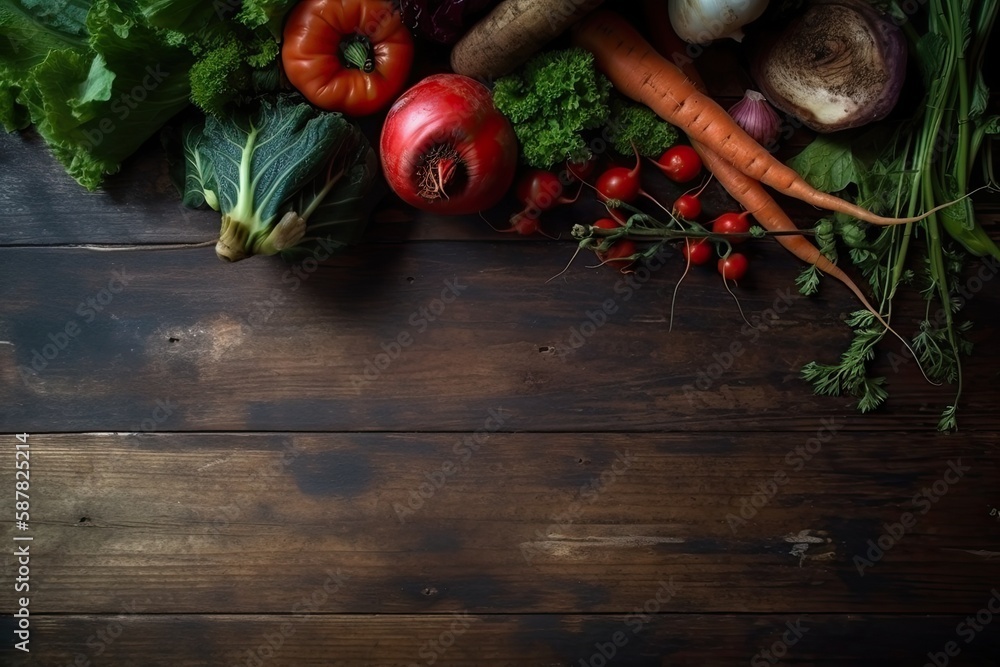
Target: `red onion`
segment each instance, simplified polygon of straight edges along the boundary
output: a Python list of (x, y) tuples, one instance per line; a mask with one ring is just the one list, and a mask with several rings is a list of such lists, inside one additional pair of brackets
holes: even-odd
[(777, 142), (781, 127), (781, 119), (777, 113), (762, 94), (754, 90), (747, 90), (743, 98), (729, 109), (729, 113), (740, 127), (764, 147), (770, 147)]
[(392, 106), (383, 124), (380, 141), (383, 172), (390, 187), (405, 202), (417, 208), (445, 215), (468, 214), (487, 209), (499, 202), (513, 182), (518, 154), (517, 140), (509, 121), (493, 104), (491, 93), (483, 84), (462, 75), (443, 73), (426, 77), (403, 94)]

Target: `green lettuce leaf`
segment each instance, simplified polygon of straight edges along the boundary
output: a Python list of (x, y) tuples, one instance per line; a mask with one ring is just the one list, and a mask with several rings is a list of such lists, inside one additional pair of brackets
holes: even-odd
[(0, 53), (0, 119), (8, 131), (23, 128), (30, 121), (71, 176), (89, 189), (96, 189), (105, 175), (117, 172), (121, 163), (189, 102), (188, 70), (195, 59), (187, 49), (168, 46), (128, 0), (0, 0), (0, 43), (8, 43)]
[(45, 59), (51, 51), (68, 50), (85, 51), (87, 46), (86, 16), (90, 6), (90, 0), (46, 3), (29, 1), (0, 0), (0, 122), (8, 132), (27, 127), (31, 121), (28, 111), (18, 100), (22, 90), (31, 79), (31, 70)]

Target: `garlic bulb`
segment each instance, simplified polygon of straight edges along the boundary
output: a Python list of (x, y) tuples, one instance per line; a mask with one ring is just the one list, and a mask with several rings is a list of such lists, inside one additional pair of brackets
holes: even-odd
[(768, 6), (767, 0), (669, 0), (668, 5), (669, 16), (673, 27), (678, 36), (685, 41), (692, 44), (707, 44), (715, 39), (728, 38), (741, 41), (743, 37), (742, 27), (760, 17)]
[(761, 145), (769, 149), (773, 148), (777, 143), (781, 129), (781, 118), (761, 93), (753, 90), (746, 90), (743, 98), (729, 109), (729, 113), (739, 126)]

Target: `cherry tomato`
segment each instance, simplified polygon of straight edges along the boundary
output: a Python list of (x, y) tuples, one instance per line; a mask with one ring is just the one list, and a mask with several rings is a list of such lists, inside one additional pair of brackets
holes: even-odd
[(703, 265), (707, 263), (711, 260), (713, 253), (713, 246), (706, 238), (696, 240), (690, 239), (685, 239), (685, 244), (683, 250), (684, 256), (691, 264), (698, 265)]
[(692, 147), (685, 145), (677, 145), (667, 150), (661, 157), (658, 162), (659, 167), (667, 177), (676, 182), (683, 183), (691, 181), (700, 174), (702, 167), (701, 159)]
[(701, 215), (702, 209), (700, 199), (694, 195), (690, 194), (683, 194), (674, 201), (673, 210), (676, 215), (688, 220), (695, 220)]
[[(739, 214), (730, 212), (720, 215), (712, 224), (712, 232), (720, 234), (744, 234), (749, 232), (751, 226), (746, 213)], [(731, 243), (736, 244), (745, 242), (747, 238), (733, 238)]]
[(725, 280), (738, 281), (744, 277), (748, 271), (749, 263), (745, 255), (738, 253), (731, 253), (728, 257), (720, 258), (717, 265), (718, 270)]

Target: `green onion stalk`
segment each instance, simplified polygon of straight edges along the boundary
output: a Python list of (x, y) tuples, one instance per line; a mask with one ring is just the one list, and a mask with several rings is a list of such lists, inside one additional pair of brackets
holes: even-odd
[[(957, 296), (964, 258), (968, 255), (1000, 257), (1000, 250), (976, 220), (969, 187), (976, 167), (982, 161), (987, 187), (994, 187), (989, 140), (1000, 132), (1000, 118), (986, 114), (989, 93), (982, 76), (984, 57), (1000, 3), (988, 0), (928, 0), (924, 33), (894, 4), (894, 10), (908, 39), (910, 54), (919, 63), (925, 86), (925, 98), (919, 112), (878, 153), (876, 176), (859, 183), (859, 200), (869, 206), (885, 208), (898, 216), (914, 216), (945, 202), (957, 202), (919, 222), (883, 229), (877, 238), (862, 247), (853, 247), (851, 257), (872, 285), (884, 313), (890, 315), (899, 288), (915, 279), (909, 259), (912, 238), (923, 236), (927, 255), (921, 273), (926, 311), (911, 345), (924, 376), (936, 383), (954, 383), (955, 399), (944, 408), (937, 426), (941, 431), (957, 430), (957, 409), (963, 386), (961, 357), (972, 349), (963, 336), (971, 325), (955, 321), (962, 304)], [(864, 412), (878, 406), (885, 399), (884, 378), (867, 378), (867, 365), (874, 356), (873, 347), (887, 332), (874, 326), (872, 318), (854, 317), (855, 340), (837, 365), (807, 364), (802, 376), (813, 383), (817, 392), (829, 394), (851, 393), (859, 397), (859, 409)], [(845, 226), (857, 225), (856, 221), (839, 220)], [(947, 243), (948, 236), (958, 245)]]

